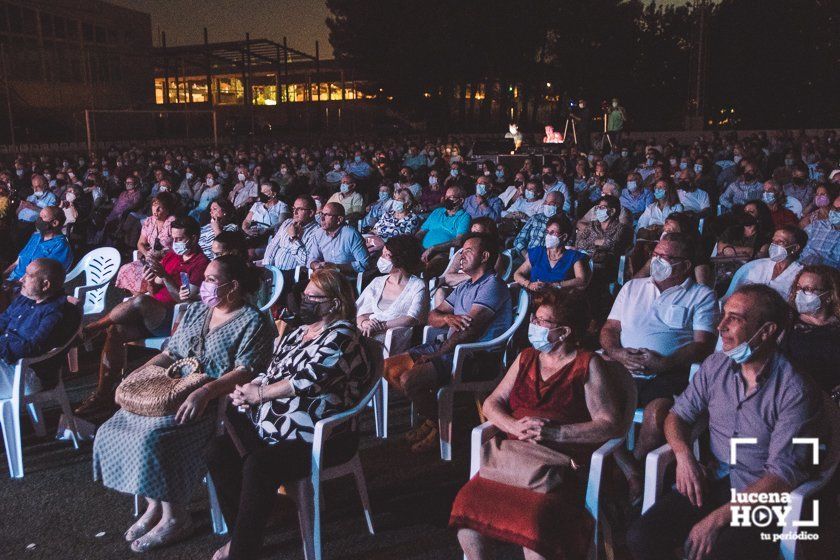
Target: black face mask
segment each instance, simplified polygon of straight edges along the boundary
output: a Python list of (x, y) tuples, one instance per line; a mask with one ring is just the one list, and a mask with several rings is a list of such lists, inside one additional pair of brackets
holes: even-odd
[(444, 202), (444, 206), (446, 210), (454, 210), (458, 207), (458, 203), (455, 201), (451, 199), (446, 199)]
[(803, 177), (798, 176), (792, 178), (792, 182), (796, 185), (800, 186), (805, 184), (805, 178)]
[(51, 228), (51, 223), (45, 221), (39, 217), (36, 221), (36, 228), (41, 234), (48, 232)]
[(747, 182), (751, 182), (755, 180), (755, 178), (756, 178), (754, 173), (749, 172), (744, 174), (744, 180)]
[(268, 202), (269, 198), (269, 196), (263, 193), (261, 193), (260, 192), (259, 197), (260, 202), (264, 203)]
[(678, 183), (679, 188), (685, 191), (692, 191), (692, 184), (688, 181), (683, 180)]
[(301, 323), (301, 324), (308, 325), (312, 324), (319, 320), (319, 319), (326, 314), (319, 313), (319, 308), (322, 302), (313, 302), (302, 300), (300, 306), (298, 317)]

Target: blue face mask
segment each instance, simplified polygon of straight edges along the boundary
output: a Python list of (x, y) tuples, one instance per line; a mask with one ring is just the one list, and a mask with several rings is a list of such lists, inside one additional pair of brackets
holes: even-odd
[(533, 191), (525, 189), (525, 198), (530, 201), (534, 199), (536, 196), (536, 195)]
[(476, 194), (479, 196), (485, 196), (487, 192), (487, 188), (485, 184), (481, 183), (477, 183), (479, 184), (476, 184)]
[(504, 178), (504, 171), (498, 170), (496, 172), (496, 177), (500, 179)]
[(544, 215), (549, 218), (550, 218), (556, 215), (557, 211), (557, 207), (552, 205), (544, 205), (542, 210)]
[(626, 186), (631, 192), (635, 192), (638, 187), (637, 182), (635, 181), (628, 181)]
[(749, 340), (741, 343), (730, 350), (726, 351), (725, 349), (723, 352), (738, 365), (748, 362), (756, 350), (750, 346), (753, 341), (760, 333), (762, 329), (767, 323), (764, 323)]
[(829, 211), (829, 219), (830, 223), (834, 226), (840, 226), (840, 211), (836, 210), (833, 210)]
[(450, 171), (450, 175), (453, 177), (457, 177), (459, 173), (459, 170), (457, 169), (451, 169)]
[(763, 192), (762, 197), (763, 201), (768, 205), (773, 205), (776, 201), (776, 197), (775, 193), (771, 192)]
[(694, 168), (695, 173), (701, 173), (703, 169), (703, 166), (700, 164), (696, 164), (695, 163)]
[(360, 163), (362, 160), (361, 156), (356, 156), (355, 155), (354, 160), (356, 163)]
[(349, 184), (345, 183), (341, 183), (340, 188), (340, 192), (345, 194), (349, 192)]
[(596, 208), (594, 215), (596, 219), (600, 222), (606, 222), (609, 218), (609, 210), (605, 208)]
[(390, 198), (390, 194), (387, 192), (379, 192), (378, 199), (379, 197), (379, 201), (383, 202), (388, 200)]
[(688, 165), (688, 163), (686, 162), (680, 162), (679, 164), (679, 168), (680, 170), (684, 170), (687, 169)]
[(648, 158), (646, 161), (647, 166), (649, 167), (653, 166), (654, 162), (654, 159), (652, 158)]
[(659, 200), (664, 199), (666, 194), (666, 190), (662, 189), (655, 189), (654, 191), (654, 195), (655, 199)]

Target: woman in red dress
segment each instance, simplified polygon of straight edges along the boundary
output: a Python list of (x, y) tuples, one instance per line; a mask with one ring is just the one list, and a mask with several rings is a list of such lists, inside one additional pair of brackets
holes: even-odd
[(584, 556), (591, 540), (592, 521), (585, 511), (583, 501), (590, 455), (605, 441), (622, 435), (623, 397), (620, 393), (620, 383), (611, 373), (600, 356), (579, 346), (589, 323), (589, 315), (585, 300), (576, 292), (551, 289), (540, 296), (529, 326), (529, 340), (532, 346), (524, 350), (513, 364), (500, 384), (483, 405), (484, 415), (508, 437), (544, 446), (571, 457), (572, 466), (564, 468), (562, 485), (548, 492), (543, 493), (482, 478), (481, 471), (461, 489), (453, 506), (450, 525), (459, 529), (458, 538), (468, 560), (482, 560), (491, 556), (492, 539), (522, 545), (527, 560), (543, 558), (576, 558)]

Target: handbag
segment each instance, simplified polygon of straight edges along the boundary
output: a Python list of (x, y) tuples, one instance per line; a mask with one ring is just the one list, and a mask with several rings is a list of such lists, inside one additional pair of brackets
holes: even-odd
[(541, 493), (548, 493), (559, 487), (563, 481), (564, 469), (569, 468), (576, 470), (580, 467), (567, 455), (537, 443), (501, 438), (493, 438), (481, 447), (482, 462), (478, 475), (485, 479)]
[[(202, 373), (199, 361), (195, 358), (185, 358), (176, 361), (167, 368), (155, 365), (145, 365), (131, 373), (121, 382), (116, 391), (115, 400), (124, 410), (141, 416), (160, 417), (175, 414), (191, 392), (213, 380), (210, 376)], [(181, 368), (186, 368), (190, 371), (185, 375), (180, 374)]]

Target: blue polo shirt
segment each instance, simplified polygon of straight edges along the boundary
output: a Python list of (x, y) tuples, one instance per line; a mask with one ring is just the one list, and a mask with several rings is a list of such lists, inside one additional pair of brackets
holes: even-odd
[(26, 245), (19, 254), (17, 265), (10, 275), (8, 280), (17, 280), (23, 277), (27, 266), (34, 260), (41, 258), (48, 258), (53, 259), (61, 263), (66, 272), (71, 268), (73, 260), (72, 250), (66, 237), (62, 234), (57, 235), (48, 240), (42, 240), (40, 232), (34, 232)]
[(461, 208), (455, 214), (450, 216), (445, 208), (440, 207), (434, 210), (425, 221), (419, 230), (427, 232), (421, 241), (425, 250), (437, 244), (450, 242), (458, 236), (467, 233), (469, 229), (471, 219), (469, 214)]

